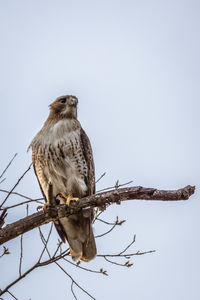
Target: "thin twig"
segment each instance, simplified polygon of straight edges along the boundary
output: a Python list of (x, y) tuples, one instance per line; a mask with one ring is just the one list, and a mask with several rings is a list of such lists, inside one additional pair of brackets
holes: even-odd
[(98, 254), (97, 257), (124, 257), (129, 259), (131, 256), (136, 256), (148, 254), (156, 252), (156, 250), (152, 250), (148, 251), (142, 252), (139, 251), (135, 253), (127, 254), (120, 255), (118, 254)]
[(6, 179), (7, 178), (3, 178), (0, 182), (1, 185)]
[(68, 272), (66, 272), (66, 271), (59, 263), (55, 262), (56, 265), (70, 278), (79, 289), (80, 289), (91, 298), (91, 299), (96, 300), (93, 296), (78, 284)]
[(55, 256), (61, 247), (61, 246), (63, 242), (58, 240), (57, 248), (56, 249), (52, 257), (56, 257)]
[(113, 223), (109, 222), (108, 222), (99, 218), (94, 219), (98, 221), (99, 221), (107, 225), (114, 225), (117, 223), (115, 222), (116, 223), (111, 222)]
[(112, 227), (107, 231), (102, 234), (95, 236), (95, 238), (99, 238), (104, 236), (112, 231), (113, 231), (113, 229), (117, 226), (118, 218), (118, 216), (116, 220), (116, 221)]
[(71, 286), (71, 290), (73, 297), (74, 295), (75, 300), (78, 300), (73, 290), (73, 286), (74, 282), (72, 279)]
[[(41, 234), (42, 239), (41, 239), (45, 247), (44, 248), (47, 252), (49, 256), (49, 260), (44, 263), (50, 262), (48, 263), (50, 263), (54, 262), (69, 278), (73, 281), (75, 285), (93, 299), (95, 300), (95, 298), (94, 298), (84, 289), (75, 281), (69, 273), (67, 273), (65, 269), (59, 264), (58, 264), (56, 260), (52, 258), (51, 257), (50, 253), (47, 247), (48, 239), (50, 235), (49, 234), (47, 240), (45, 240), (45, 239), (41, 231), (40, 230)], [(41, 263), (41, 264), (45, 264), (43, 263), (45, 262)], [(61, 257), (64, 258), (64, 257), (65, 256)]]
[(1, 175), (0, 176), (1, 179), (2, 177), (5, 173), (9, 167), (10, 166), (17, 155), (17, 153), (15, 153), (15, 154), (6, 167), (3, 171)]
[(6, 292), (8, 293), (16, 300), (18, 300), (18, 298), (17, 298), (9, 291)]
[(52, 259), (49, 259), (45, 261), (39, 263), (38, 261), (36, 264), (35, 264), (20, 276), (12, 282), (5, 288), (2, 290), (0, 290), (0, 296), (7, 292), (9, 289), (17, 283), (24, 278), (30, 273), (34, 270), (39, 267), (45, 266), (55, 262), (60, 259), (70, 254), (66, 251), (62, 251), (64, 252), (60, 254), (59, 255)]
[(21, 280), (22, 279), (31, 272), (38, 267), (39, 267), (39, 264), (35, 264), (19, 277), (8, 285), (4, 290), (0, 290), (0, 296), (7, 292), (9, 289), (11, 287)]
[(123, 254), (125, 252), (134, 244), (136, 239), (136, 235), (134, 235), (133, 240), (126, 248), (119, 253), (119, 255)]
[(80, 264), (77, 264), (70, 261), (64, 257), (63, 260), (64, 260), (70, 264), (85, 271), (88, 271), (89, 272), (101, 274), (102, 272), (94, 270), (93, 270), (80, 266)]
[(109, 260), (105, 255), (104, 259), (108, 262), (115, 265), (124, 267), (127, 265), (119, 263)]
[(10, 192), (10, 194), (19, 196), (28, 200), (35, 201), (44, 200), (44, 196), (43, 198), (32, 199), (32, 198), (17, 192), (11, 192), (4, 189), (0, 189), (0, 192), (3, 192), (9, 194)]
[(39, 198), (35, 200), (29, 200), (22, 202), (9, 206), (8, 206), (4, 208), (0, 208), (0, 211), (4, 209), (8, 209), (6, 210), (13, 208), (23, 205), (28, 203), (35, 202), (41, 204), (43, 204), (43, 202), (39, 200), (45, 200), (43, 198)]
[(0, 209), (2, 207), (9, 197), (10, 195), (20, 182), (28, 171), (29, 171), (32, 165), (32, 163), (31, 163), (24, 173), (22, 175), (18, 180), (17, 182), (13, 187), (6, 197), (3, 201), (1, 205), (0, 204)]
[(27, 203), (26, 208), (26, 214), (28, 217), (29, 213), (29, 205)]
[(106, 174), (106, 172), (104, 172), (96, 181), (95, 183), (98, 183)]
[(96, 210), (96, 215), (93, 221), (93, 224), (97, 219), (104, 211), (102, 209), (100, 212), (99, 208), (94, 209)]
[(7, 209), (9, 209), (19, 206), (32, 202), (36, 202), (42, 204), (43, 202), (41, 201), (45, 199), (43, 198), (39, 198), (33, 199), (29, 197), (24, 195), (17, 192), (12, 192), (2, 189), (0, 189), (0, 192), (7, 193), (7, 194), (19, 196), (23, 198), (27, 199), (27, 201), (22, 202), (9, 206), (0, 208), (0, 210)]
[(134, 181), (130, 181), (126, 183), (122, 184), (118, 184), (118, 180), (114, 186), (105, 188), (97, 191), (97, 193), (110, 190), (115, 189), (117, 189), (123, 186), (125, 186), (132, 183)]
[(4, 209), (1, 215), (0, 216), (0, 228), (2, 228), (3, 224), (4, 226), (6, 215), (7, 217), (7, 209)]
[[(38, 262), (40, 262), (45, 251), (47, 247), (47, 245), (49, 241), (51, 233), (52, 233), (53, 224), (52, 222), (50, 228), (47, 239), (44, 244), (44, 247), (39, 258)], [(40, 233), (41, 239), (43, 238), (45, 240), (41, 230), (39, 226), (38, 228)]]
[(21, 276), (22, 261), (23, 259), (23, 233), (20, 238), (20, 255), (19, 270), (19, 276)]

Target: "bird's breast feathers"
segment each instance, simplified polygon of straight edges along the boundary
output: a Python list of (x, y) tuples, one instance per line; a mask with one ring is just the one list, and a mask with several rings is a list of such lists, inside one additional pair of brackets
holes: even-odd
[(63, 192), (68, 193), (72, 193), (74, 190), (79, 196), (83, 196), (87, 190), (87, 187), (84, 179), (87, 177), (88, 172), (88, 168), (83, 152), (80, 134), (80, 125), (75, 127), (73, 120), (60, 120), (53, 124), (51, 124), (45, 129), (45, 125), (40, 132), (35, 138), (31, 144), (33, 148), (33, 154), (35, 151), (36, 158), (42, 159), (43, 163), (46, 162), (43, 170), (45, 177), (51, 179), (53, 186), (57, 187), (55, 193)]

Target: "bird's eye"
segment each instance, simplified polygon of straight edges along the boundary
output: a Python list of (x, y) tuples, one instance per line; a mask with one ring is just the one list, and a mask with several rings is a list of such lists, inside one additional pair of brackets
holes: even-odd
[(59, 101), (62, 103), (66, 103), (66, 98), (64, 98)]

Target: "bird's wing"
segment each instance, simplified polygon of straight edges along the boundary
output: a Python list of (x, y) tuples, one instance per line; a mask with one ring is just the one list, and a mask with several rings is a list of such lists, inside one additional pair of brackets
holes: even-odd
[(95, 170), (93, 156), (91, 145), (88, 137), (84, 130), (81, 127), (80, 133), (81, 143), (84, 156), (87, 164), (88, 170), (88, 174), (86, 178), (86, 184), (88, 188), (87, 194), (90, 195), (95, 194)]
[(47, 201), (46, 194), (47, 196), (48, 183), (48, 179), (45, 175), (43, 171), (42, 171), (44, 167), (44, 160), (42, 163), (41, 159), (39, 159), (38, 151), (37, 148), (33, 148), (35, 149), (32, 149), (32, 159), (34, 170), (36, 176), (42, 193), (44, 197), (45, 201)]

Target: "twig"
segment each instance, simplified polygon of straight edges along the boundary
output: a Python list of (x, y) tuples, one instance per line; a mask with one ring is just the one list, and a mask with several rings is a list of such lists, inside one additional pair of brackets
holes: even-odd
[[(66, 271), (58, 262), (57, 264), (57, 261), (52, 258), (49, 251), (47, 247), (48, 239), (50, 235), (49, 233), (48, 237), (46, 241), (45, 239), (41, 231), (40, 230), (41, 234), (42, 239), (41, 239), (45, 247), (44, 248), (47, 252), (49, 256), (49, 261), (46, 262), (52, 263), (53, 262), (68, 276), (73, 282), (76, 286), (93, 299), (95, 300), (95, 298), (94, 298), (84, 289), (73, 279), (71, 275), (67, 272)], [(64, 255), (62, 258), (64, 259)], [(38, 263), (40, 261), (39, 259)]]
[(6, 292), (8, 293), (16, 300), (18, 300), (18, 298), (17, 298), (9, 291)]
[[(105, 255), (104, 258), (107, 262), (108, 262), (115, 265), (125, 267), (126, 265), (127, 264), (123, 264), (109, 260)], [(132, 265), (132, 264), (131, 263), (131, 265)]]
[[(3, 178), (0, 182), (1, 185), (6, 179), (7, 178)], [(0, 297), (0, 299), (1, 299), (1, 298)]]
[(121, 255), (125, 252), (134, 244), (136, 239), (136, 235), (134, 235), (133, 240), (126, 248), (119, 253), (119, 255)]
[(23, 235), (21, 235), (20, 240), (20, 255), (19, 270), (19, 276), (21, 276), (22, 261), (23, 259)]
[(32, 162), (27, 169), (18, 180), (17, 182), (13, 187), (6, 197), (3, 201), (1, 205), (0, 204), (0, 209), (2, 207), (9, 197), (10, 195), (20, 182), (28, 171), (29, 171), (32, 165)]
[(68, 277), (73, 281), (76, 286), (89, 296), (91, 299), (96, 300), (93, 296), (79, 285), (67, 271), (66, 273), (66, 271), (59, 263), (55, 262), (55, 263)]
[(2, 177), (5, 173), (9, 167), (10, 166), (17, 155), (17, 153), (15, 153), (15, 154), (6, 167), (3, 171), (1, 175), (0, 176), (0, 180)]
[(34, 201), (44, 200), (44, 197), (42, 198), (33, 199), (27, 196), (17, 192), (11, 192), (4, 189), (0, 189), (0, 192), (3, 192), (9, 194), (9, 193), (13, 195), (16, 195), (29, 200)]
[(71, 290), (73, 297), (74, 295), (75, 300), (78, 300), (73, 290), (73, 286), (74, 282), (72, 279), (71, 286)]
[(61, 254), (60, 254), (54, 258), (53, 259), (49, 259), (43, 262), (38, 262), (35, 264), (20, 276), (12, 282), (5, 288), (2, 290), (0, 290), (0, 296), (7, 292), (9, 289), (17, 283), (24, 278), (30, 273), (34, 270), (39, 267), (45, 266), (57, 261), (58, 260), (70, 254), (68, 253), (70, 252), (65, 251)]
[(0, 228), (2, 228), (3, 224), (4, 226), (6, 215), (7, 217), (7, 209), (4, 209), (0, 217)]
[(117, 216), (117, 223), (115, 222), (116, 223), (111, 222), (108, 222), (102, 219), (98, 218), (94, 219), (101, 222), (107, 225), (116, 225), (114, 224), (118, 225), (122, 225), (125, 221), (126, 223), (126, 220), (119, 221)]
[(44, 253), (45, 249), (46, 250), (48, 242), (49, 242), (50, 236), (52, 232), (53, 224), (52, 222), (50, 228), (46, 242), (45, 239), (40, 228), (41, 227), (38, 227), (40, 234), (41, 239), (43, 242), (43, 238), (45, 242), (44, 243), (44, 247), (39, 258), (38, 262), (40, 262)]
[(9, 206), (5, 208), (0, 208), (0, 211), (4, 209), (8, 209), (6, 210), (13, 208), (26, 204), (33, 202), (40, 203), (38, 204), (43, 204), (43, 202), (39, 200), (44, 200), (44, 198), (38, 198), (40, 199), (33, 200), (29, 200), (22, 202)]
[(7, 210), (12, 208), (26, 204), (32, 202), (36, 202), (42, 204), (43, 202), (41, 201), (45, 199), (43, 198), (41, 198), (33, 199), (29, 197), (22, 194), (16, 192), (12, 192), (2, 189), (0, 189), (0, 192), (3, 192), (9, 194), (10, 192), (10, 195), (16, 195), (29, 200), (22, 202), (9, 206), (3, 208), (2, 206), (0, 209), (0, 211), (4, 209), (8, 209)]
[(106, 172), (104, 172), (96, 181), (95, 183), (98, 183), (106, 174)]
[(1, 290), (0, 291), (0, 296), (7, 292), (9, 289), (11, 287), (21, 280), (22, 279), (31, 272), (38, 267), (39, 267), (39, 264), (36, 264), (34, 265), (24, 273), (15, 280), (8, 285), (5, 289)]
[(95, 236), (95, 238), (99, 238), (104, 236), (112, 231), (113, 231), (113, 229), (117, 226), (118, 218), (118, 216), (116, 220), (116, 221), (112, 227), (107, 231), (102, 234)]
[(117, 222), (114, 223), (108, 222), (99, 218), (96, 218), (96, 220), (101, 222), (107, 225), (115, 225), (116, 223)]
[(64, 257), (63, 260), (64, 260), (70, 264), (76, 267), (77, 268), (79, 268), (85, 271), (87, 271), (93, 273), (101, 274), (102, 272), (95, 270), (91, 270), (91, 269), (80, 266), (80, 264), (77, 264), (72, 262), (68, 260)]
[(135, 253), (125, 254), (121, 255), (117, 254), (98, 254), (97, 257), (124, 257), (129, 259), (130, 257), (135, 256), (143, 255), (153, 253), (157, 251), (155, 250), (149, 250), (151, 251), (146, 251), (142, 252), (138, 251)]
[(134, 181), (130, 181), (128, 182), (123, 184), (119, 184), (119, 183), (118, 179), (116, 183), (114, 186), (105, 188), (97, 191), (97, 193), (110, 190), (114, 189), (118, 189), (120, 187), (125, 186), (132, 183)]
[(61, 247), (61, 246), (63, 242), (58, 240), (58, 242), (57, 246), (58, 244), (57, 248), (54, 253), (52, 257), (56, 257), (55, 256)]

